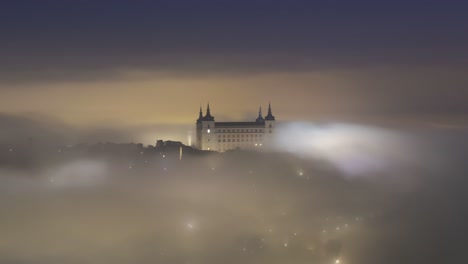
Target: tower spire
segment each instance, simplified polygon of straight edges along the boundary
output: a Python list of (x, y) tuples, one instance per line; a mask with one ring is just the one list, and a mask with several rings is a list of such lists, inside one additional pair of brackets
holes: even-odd
[(208, 102), (207, 107), (207, 116), (210, 116), (211, 115), (210, 110), (210, 106)]
[(260, 105), (259, 110), (259, 114), (257, 120), (256, 118), (256, 122), (264, 122), (264, 119), (262, 113), (262, 109)]
[(203, 114), (201, 105), (200, 104), (199, 118), (197, 119), (197, 123), (201, 122), (203, 119)]
[(265, 120), (275, 120), (275, 118), (272, 114), (271, 103), (269, 102), (268, 114), (267, 115), (265, 118)]
[(206, 114), (204, 118), (205, 121), (214, 121), (214, 117), (212, 116), (210, 110), (210, 106), (208, 102), (207, 106), (207, 110)]

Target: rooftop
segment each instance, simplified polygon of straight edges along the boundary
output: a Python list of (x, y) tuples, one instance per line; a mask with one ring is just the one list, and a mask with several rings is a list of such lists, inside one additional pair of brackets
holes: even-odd
[(265, 127), (265, 123), (255, 122), (215, 122), (215, 124), (216, 128), (220, 128), (227, 127), (231, 128), (232, 127), (254, 127), (263, 128)]

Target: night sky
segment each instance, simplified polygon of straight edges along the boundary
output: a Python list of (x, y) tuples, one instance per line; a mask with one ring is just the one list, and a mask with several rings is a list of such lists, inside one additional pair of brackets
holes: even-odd
[[(142, 128), (179, 126), (192, 127), (200, 107), (210, 101), (216, 120), (255, 120), (258, 108), (272, 102), (274, 112), (279, 121), (332, 121), (396, 127), (416, 127), (426, 129), (466, 129), (468, 113), (468, 4), (464, 1), (287, 1), (46, 1), (2, 1), (0, 12), (0, 112), (6, 115), (43, 121), (47, 120), (82, 129), (116, 127), (135, 132)], [(134, 140), (146, 141), (143, 137), (137, 136)]]

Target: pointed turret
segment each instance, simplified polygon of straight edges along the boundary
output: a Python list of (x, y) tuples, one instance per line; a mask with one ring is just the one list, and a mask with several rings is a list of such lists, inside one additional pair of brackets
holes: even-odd
[(197, 119), (197, 123), (200, 123), (203, 119), (203, 115), (202, 108), (200, 105), (199, 118)]
[(214, 117), (211, 115), (210, 111), (210, 107), (209, 102), (207, 106), (207, 111), (205, 117), (202, 119), (205, 121), (214, 121)]
[(256, 122), (257, 122), (261, 123), (265, 121), (262, 114), (262, 110), (261, 105), (259, 109), (259, 114), (257, 120), (256, 118)]
[(267, 120), (271, 121), (275, 120), (275, 116), (272, 115), (271, 104), (270, 102), (269, 104), (268, 113), (266, 117), (265, 115), (265, 120)]

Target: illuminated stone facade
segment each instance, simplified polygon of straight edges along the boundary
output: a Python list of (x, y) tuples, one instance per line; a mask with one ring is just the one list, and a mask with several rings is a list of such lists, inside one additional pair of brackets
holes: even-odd
[(223, 152), (229, 150), (241, 149), (242, 150), (267, 150), (271, 145), (276, 125), (275, 117), (272, 114), (271, 106), (269, 104), (268, 113), (264, 118), (262, 115), (262, 111), (260, 107), (258, 118), (252, 122), (216, 122), (214, 116), (211, 115), (210, 107), (208, 104), (205, 117), (200, 107), (199, 117), (196, 124), (196, 147), (202, 150), (209, 150)]

